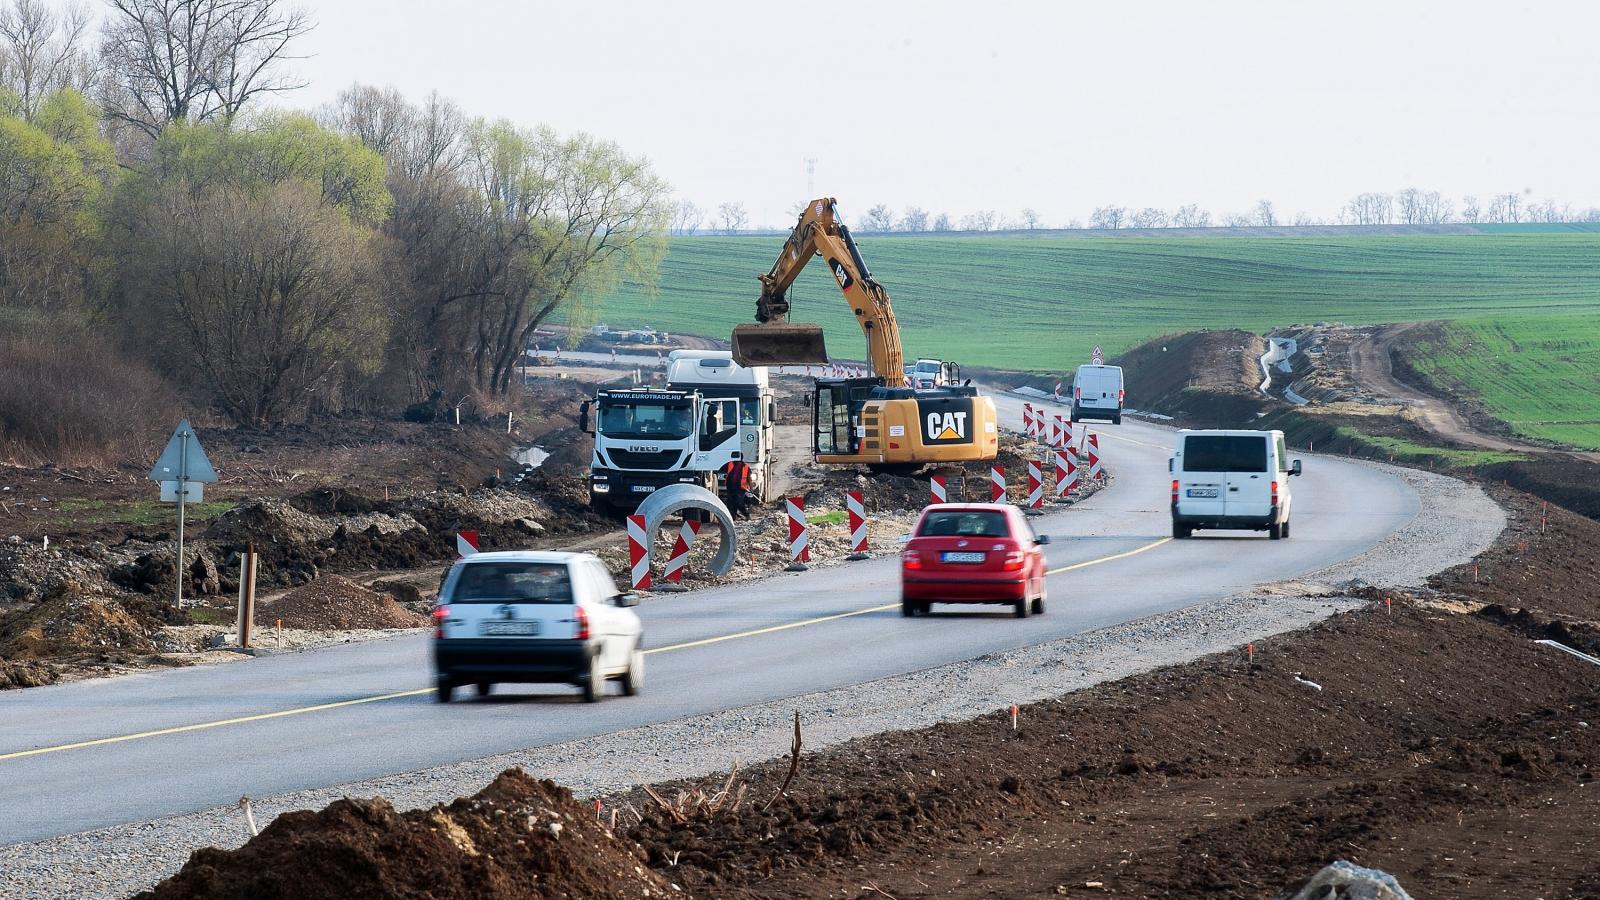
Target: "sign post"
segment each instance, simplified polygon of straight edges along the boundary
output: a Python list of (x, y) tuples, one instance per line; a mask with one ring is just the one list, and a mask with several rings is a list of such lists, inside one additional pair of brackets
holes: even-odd
[(181, 609), (183, 603), (185, 506), (189, 503), (202, 501), (204, 484), (217, 482), (218, 478), (188, 420), (184, 418), (179, 424), (147, 478), (160, 484), (160, 499), (164, 502), (174, 502), (177, 506), (177, 526), (175, 588), (175, 605)]

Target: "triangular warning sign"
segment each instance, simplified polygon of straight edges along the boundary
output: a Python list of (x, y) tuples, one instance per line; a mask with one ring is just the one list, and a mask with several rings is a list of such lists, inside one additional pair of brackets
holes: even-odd
[(939, 440), (951, 440), (960, 438), (959, 433), (952, 427), (947, 427), (934, 439)]
[(188, 420), (184, 419), (179, 424), (148, 476), (149, 480), (160, 482), (185, 480), (202, 483), (216, 483), (218, 478)]

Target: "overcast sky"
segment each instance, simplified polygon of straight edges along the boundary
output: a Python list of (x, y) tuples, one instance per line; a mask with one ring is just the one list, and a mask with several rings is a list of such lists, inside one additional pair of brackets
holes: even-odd
[(311, 84), (285, 102), (314, 107), (354, 81), (395, 87), (416, 98), (436, 89), (475, 114), (601, 135), (650, 158), (679, 194), (709, 208), (729, 199), (746, 203), (755, 225), (784, 225), (807, 194), (806, 158), (816, 158), (815, 193), (836, 196), (850, 216), (878, 203), (960, 215), (988, 207), (1009, 215), (1033, 206), (1051, 227), (1084, 219), (1096, 205), (1175, 207), (1192, 201), (1220, 216), (1271, 198), (1282, 216), (1332, 217), (1353, 193), (1418, 186), (1456, 197), (1518, 190), (1583, 207), (1600, 205), (1600, 4), (1581, 2), (1128, 2), (751, 2), (518, 2), (507, 0), (302, 0), (320, 24), (300, 47), (311, 56), (291, 64)]

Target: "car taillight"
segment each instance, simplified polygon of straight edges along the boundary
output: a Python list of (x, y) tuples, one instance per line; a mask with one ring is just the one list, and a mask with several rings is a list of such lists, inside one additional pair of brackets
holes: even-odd
[(444, 638), (444, 623), (450, 614), (450, 610), (448, 606), (436, 606), (432, 611), (432, 617), (435, 627), (434, 637), (438, 638)]
[(1171, 483), (1171, 502), (1174, 506), (1179, 502), (1180, 484), (1179, 480), (1174, 479)]
[(1117, 398), (1120, 405), (1124, 398), (1124, 389), (1119, 389)]
[(905, 550), (902, 555), (902, 564), (904, 569), (918, 570), (922, 568), (923, 566), (920, 552), (915, 550)]
[(1073, 395), (1075, 399), (1081, 399), (1082, 393), (1081, 388), (1075, 386)]
[(1278, 505), (1279, 499), (1279, 484), (1275, 479), (1271, 484), (1271, 504), (1274, 506)]
[(1008, 551), (1005, 557), (1003, 565), (1004, 570), (1009, 571), (1019, 570), (1023, 567), (1024, 561), (1026, 556), (1024, 552), (1019, 550)]
[(576, 639), (581, 640), (588, 640), (590, 637), (590, 624), (588, 615), (585, 609), (581, 606), (575, 606), (575, 619), (577, 627)]

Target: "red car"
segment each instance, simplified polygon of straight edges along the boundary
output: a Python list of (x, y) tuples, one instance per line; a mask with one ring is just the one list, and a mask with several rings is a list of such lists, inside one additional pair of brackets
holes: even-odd
[(928, 614), (932, 603), (995, 603), (1012, 605), (1017, 617), (1043, 613), (1046, 594), (1046, 566), (1041, 545), (1048, 543), (1048, 536), (1037, 535), (1018, 508), (1005, 504), (944, 504), (927, 507), (902, 552), (902, 615)]

